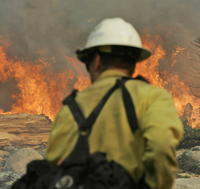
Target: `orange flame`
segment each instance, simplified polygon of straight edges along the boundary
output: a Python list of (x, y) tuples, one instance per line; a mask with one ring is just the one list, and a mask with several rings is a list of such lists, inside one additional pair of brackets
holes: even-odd
[[(3, 82), (11, 78), (15, 79), (17, 83), (17, 88), (20, 89), (20, 93), (15, 94), (12, 96), (16, 102), (12, 106), (11, 113), (21, 113), (40, 114), (44, 114), (48, 115), (52, 120), (60, 107), (62, 98), (70, 92), (71, 88), (68, 84), (70, 80), (75, 77), (73, 72), (69, 70), (61, 73), (45, 72), (49, 66), (47, 61), (40, 60), (36, 63), (32, 62), (14, 61), (8, 60), (4, 49), (0, 46), (0, 81)], [(85, 76), (82, 72), (75, 83), (75, 87), (80, 90), (88, 86), (90, 82), (86, 75)], [(3, 111), (1, 109), (1, 114)]]
[[(70, 64), (73, 69), (55, 73), (49, 69), (51, 66), (48, 62), (48, 60), (42, 59), (35, 62), (26, 62), (9, 60), (5, 52), (5, 48), (9, 44), (3, 43), (0, 38), (1, 45), (2, 43), (4, 47), (0, 47), (0, 83), (3, 83), (9, 79), (15, 79), (18, 90), (20, 91), (12, 96), (15, 101), (11, 108), (10, 112), (5, 112), (0, 108), (0, 113), (20, 113), (43, 114), (47, 114), (52, 120), (60, 107), (63, 97), (70, 93), (73, 88), (81, 90), (89, 86), (90, 82), (88, 76), (83, 71), (78, 60), (68, 56), (65, 57), (67, 62)], [(200, 111), (199, 107), (200, 99), (192, 95), (190, 88), (180, 79), (178, 75), (172, 74), (168, 72), (160, 72), (159, 67), (160, 61), (167, 57), (164, 48), (160, 45), (156, 45), (160, 42), (158, 37), (153, 39), (148, 36), (146, 36), (145, 47), (152, 50), (153, 54), (149, 59), (140, 64), (137, 64), (134, 76), (140, 74), (149, 80), (153, 84), (165, 88), (170, 92), (174, 99), (178, 112), (180, 116), (185, 116), (192, 127), (200, 127)], [(185, 49), (180, 47), (175, 47), (172, 52), (171, 57), (171, 67), (175, 65), (177, 56), (185, 51)]]
[(134, 76), (141, 75), (149, 80), (149, 82), (160, 87), (162, 87), (164, 82), (160, 77), (158, 67), (159, 69), (159, 61), (164, 58), (165, 54), (165, 53), (164, 49), (160, 46), (158, 45), (157, 47), (155, 44), (148, 42), (150, 41), (145, 41), (145, 45), (144, 45), (147, 49), (151, 49), (152, 53), (153, 53), (151, 57), (145, 61), (140, 64), (138, 64), (136, 65), (136, 69), (134, 75)]
[[(141, 75), (146, 78), (153, 84), (163, 88), (167, 89), (168, 91), (172, 96), (174, 100), (179, 115), (185, 117), (190, 125), (193, 127), (200, 128), (200, 110), (199, 106), (200, 102), (200, 99), (196, 97), (192, 94), (191, 89), (182, 81), (181, 80), (178, 75), (167, 72), (159, 71), (159, 63), (162, 59), (166, 58), (166, 54), (164, 49), (159, 45), (155, 45), (155, 43), (151, 43), (148, 41), (150, 41), (148, 37), (147, 36), (147, 41), (145, 41), (145, 46), (153, 52), (153, 55), (147, 60), (140, 64), (137, 64), (136, 69), (136, 73), (135, 71), (134, 76)], [(176, 63), (176, 58), (178, 54), (182, 53), (187, 49), (185, 49), (181, 47), (176, 47), (173, 51), (171, 58), (172, 61), (170, 66), (174, 66)], [(188, 107), (192, 107), (189, 110), (190, 112), (188, 113)]]

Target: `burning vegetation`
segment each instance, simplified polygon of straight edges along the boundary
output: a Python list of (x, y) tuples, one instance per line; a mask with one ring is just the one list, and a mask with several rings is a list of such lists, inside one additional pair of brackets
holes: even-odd
[[(87, 76), (84, 72), (79, 69), (79, 63), (75, 60), (70, 57), (66, 57), (66, 62), (70, 63), (74, 70), (65, 70), (62, 72), (54, 72), (49, 64), (47, 59), (40, 59), (36, 62), (27, 62), (10, 60), (6, 54), (5, 47), (0, 46), (0, 85), (1, 85), (9, 81), (14, 81), (16, 89), (11, 92), (14, 92), (7, 97), (9, 85), (3, 89), (1, 89), (1, 97), (0, 102), (5, 101), (7, 102), (4, 107), (10, 105), (10, 110), (6, 112), (3, 108), (0, 111), (2, 113), (21, 113), (40, 114), (44, 114), (49, 116), (52, 120), (60, 107), (62, 98), (66, 95), (71, 91), (73, 87), (80, 90), (88, 86), (90, 82)], [(9, 101), (13, 101), (12, 105)]]
[[(199, 34), (199, 3), (195, 0), (185, 0), (180, 4), (179, 0), (170, 0), (166, 1), (150, 0), (134, 1), (130, 0), (118, 1), (117, 6), (113, 6), (117, 1), (100, 1), (94, 0), (91, 4), (90, 0), (82, 1), (67, 0), (55, 1), (24, 0), (8, 1), (2, 0), (0, 8), (0, 113), (19, 113), (42, 114), (48, 115), (53, 120), (56, 113), (60, 108), (62, 99), (69, 94), (72, 88), (83, 89), (91, 84), (87, 74), (83, 67), (77, 60), (71, 57), (76, 48), (82, 45), (89, 31), (98, 22), (104, 18), (115, 17), (121, 17), (133, 24), (141, 34), (149, 34), (149, 36), (143, 36), (146, 47), (150, 48), (153, 53), (152, 57), (138, 66), (135, 75), (140, 74), (147, 78), (153, 84), (165, 88), (170, 92), (174, 99), (179, 115), (188, 120), (189, 124), (193, 127), (200, 127), (200, 110), (199, 106), (200, 102), (200, 94), (199, 81), (200, 77), (199, 52), (200, 43)], [(187, 55), (189, 45), (193, 40), (194, 56), (182, 61)], [(103, 15), (99, 7), (104, 7)], [(187, 9), (187, 20), (184, 15)]]
[[(17, 113), (44, 114), (48, 116), (52, 119), (54, 118), (61, 105), (62, 99), (74, 88), (81, 90), (89, 86), (90, 84), (89, 78), (76, 59), (68, 56), (65, 57), (66, 63), (70, 64), (70, 69), (55, 72), (49, 61), (52, 61), (48, 58), (41, 58), (36, 61), (30, 62), (16, 60), (9, 57), (6, 52), (6, 48), (9, 44), (1, 41), (0, 52), (0, 83), (1, 95), (0, 100), (3, 104), (0, 103), (0, 113), (4, 114)], [(149, 39), (151, 38), (147, 36), (145, 42), (145, 46), (153, 51), (153, 56), (141, 64), (138, 64), (134, 76), (141, 75), (148, 79), (153, 84), (167, 89), (172, 95), (178, 111), (179, 115), (187, 119), (189, 123), (192, 127), (200, 127), (200, 117), (199, 119), (200, 111), (199, 105), (200, 103), (200, 99), (192, 94), (190, 87), (185, 84), (179, 77), (178, 75), (167, 71), (160, 71), (159, 68), (160, 61), (166, 58), (166, 50), (158, 43)], [(175, 47), (171, 55), (171, 62), (170, 66), (173, 67), (176, 63), (176, 58), (179, 54), (184, 53), (186, 49), (179, 47)], [(3, 88), (4, 85), (8, 87)]]

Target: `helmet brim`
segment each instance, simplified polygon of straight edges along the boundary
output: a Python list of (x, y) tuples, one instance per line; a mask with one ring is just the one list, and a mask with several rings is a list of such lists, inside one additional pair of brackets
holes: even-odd
[[(86, 62), (88, 56), (93, 52), (95, 52), (96, 49), (99, 49), (97, 48), (102, 46), (96, 46), (94, 47), (86, 48), (81, 50), (77, 50), (76, 53), (77, 57), (80, 61), (84, 63), (87, 62), (87, 60)], [(132, 47), (130, 48), (136, 49), (141, 53), (138, 59), (137, 58), (137, 62), (140, 62), (145, 60), (150, 57), (152, 53), (148, 50), (144, 48), (135, 47), (131, 46), (126, 46), (128, 47)], [(106, 43), (106, 46), (119, 46), (117, 45), (107, 45)]]
[(138, 48), (141, 50), (141, 54), (138, 60), (138, 62), (139, 62), (143, 61), (147, 59), (152, 55), (151, 51), (147, 50), (149, 49), (142, 48)]

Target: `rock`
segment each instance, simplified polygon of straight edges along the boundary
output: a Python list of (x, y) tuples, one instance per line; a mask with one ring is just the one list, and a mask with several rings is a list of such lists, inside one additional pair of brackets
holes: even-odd
[(193, 108), (193, 106), (189, 103), (187, 104), (186, 104), (183, 115), (186, 119), (190, 118), (192, 114)]
[(9, 152), (0, 150), (0, 168), (1, 168), (2, 163), (9, 154)]
[(184, 126), (184, 136), (182, 140), (178, 146), (177, 148), (180, 149), (189, 149), (195, 146), (200, 146), (200, 128), (193, 128), (189, 126), (187, 121), (185, 121), (182, 119)]
[(200, 151), (197, 151), (195, 150), (200, 148), (196, 147), (191, 149), (194, 149), (192, 150), (188, 150), (184, 152), (179, 156), (177, 158), (178, 163), (180, 168), (184, 170), (184, 171), (188, 171), (196, 174), (200, 174)]
[(3, 158), (9, 155), (9, 152), (1, 150), (0, 151), (0, 157), (4, 157)]
[(200, 178), (196, 177), (197, 178), (189, 178), (185, 179), (181, 178), (180, 179), (176, 179), (175, 186), (175, 188), (173, 189), (200, 189)]
[(0, 173), (3, 169), (4, 170), (6, 162), (5, 160), (1, 159), (0, 160)]
[(2, 150), (0, 150), (0, 172), (3, 168), (4, 170), (5, 164), (5, 159), (8, 157), (9, 153), (9, 152)]
[(43, 115), (39, 115), (19, 114), (11, 114), (7, 115), (3, 114), (0, 114), (0, 145), (1, 149), (6, 146), (25, 147), (38, 148), (38, 146), (42, 145), (46, 145), (51, 124), (51, 120), (47, 117)]
[(191, 148), (191, 151), (200, 151), (200, 146), (196, 146), (196, 147)]
[(14, 146), (8, 145), (10, 146), (5, 145), (7, 146), (2, 147), (4, 151), (6, 151), (10, 153), (12, 153), (18, 149)]
[(16, 173), (20, 175), (24, 174), (26, 171), (26, 165), (31, 161), (37, 159), (43, 159), (43, 158), (38, 152), (33, 149), (29, 148), (22, 148), (24, 149), (17, 150), (15, 153), (11, 154), (6, 163), (6, 168), (10, 170), (12, 170)]
[(3, 171), (5, 172), (0, 172), (0, 189), (9, 189), (12, 184), (18, 179), (21, 177), (17, 174), (15, 173), (14, 173), (11, 171)]
[(178, 157), (183, 154), (186, 150), (184, 149), (180, 149), (182, 150), (177, 150), (176, 153), (176, 157)]

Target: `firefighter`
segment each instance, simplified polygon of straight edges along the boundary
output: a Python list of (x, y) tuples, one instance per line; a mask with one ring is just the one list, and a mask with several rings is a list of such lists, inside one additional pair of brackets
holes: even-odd
[[(109, 98), (94, 125), (91, 133), (89, 137), (89, 145), (91, 154), (97, 151), (105, 152), (109, 160), (113, 160), (117, 162), (125, 168), (136, 182), (140, 180), (143, 175), (145, 175), (145, 181), (151, 189), (171, 189), (175, 178), (175, 172), (177, 167), (175, 158), (175, 149), (183, 134), (182, 124), (179, 119), (171, 97), (165, 90), (149, 84), (141, 80), (131, 80), (126, 83), (126, 86), (131, 95), (135, 108), (139, 126), (138, 131), (133, 134), (130, 129), (121, 96), (121, 91), (118, 90)], [(78, 57), (86, 66), (91, 78), (92, 84), (91, 86), (77, 94), (76, 99), (85, 117), (87, 117), (104, 95), (114, 84), (117, 79), (126, 76), (132, 76), (136, 63), (146, 59), (151, 55), (150, 51), (142, 47), (140, 36), (132, 25), (120, 18), (111, 18), (104, 20), (96, 26), (89, 36), (85, 47), (77, 52)], [(67, 106), (63, 106), (57, 115), (50, 133), (46, 157), (48, 161), (58, 164), (64, 160), (72, 151), (77, 141), (78, 135), (78, 130), (77, 125)]]

